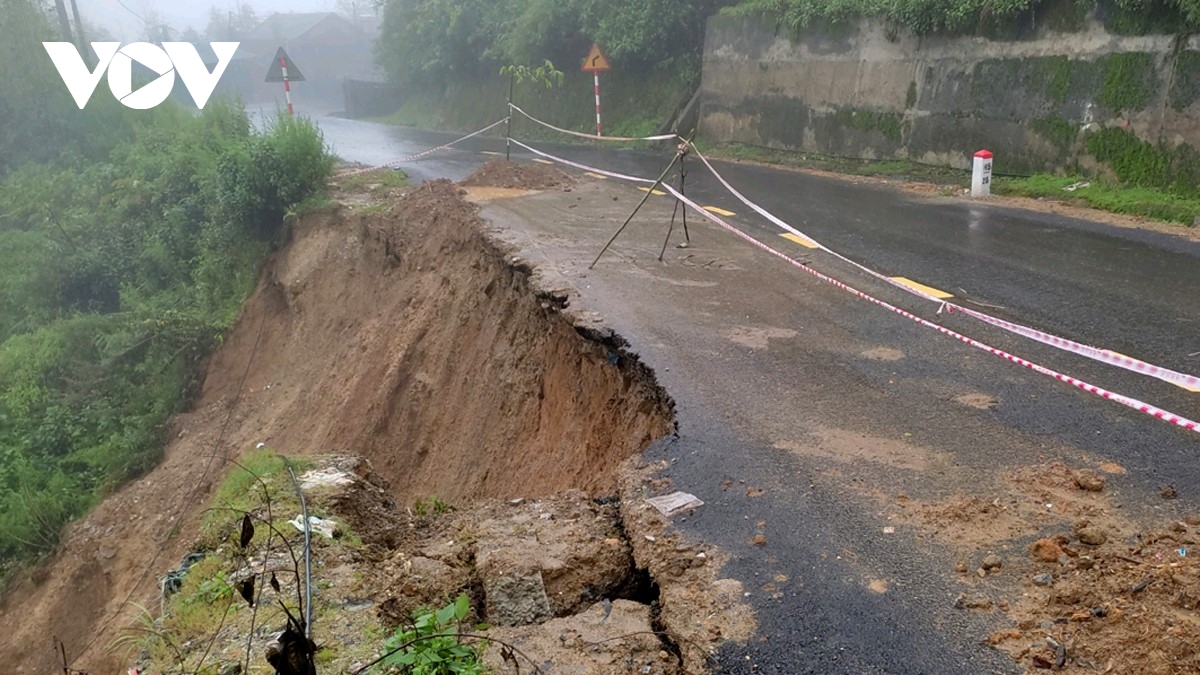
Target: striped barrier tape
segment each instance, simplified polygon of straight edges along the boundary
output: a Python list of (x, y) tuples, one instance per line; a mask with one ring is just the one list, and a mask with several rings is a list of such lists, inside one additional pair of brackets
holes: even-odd
[(591, 167), (564, 159), (539, 150), (514, 139), (513, 138), (512, 143), (530, 152), (547, 159), (571, 167), (601, 175), (627, 181), (652, 185), (656, 182), (654, 180), (612, 172), (605, 170)]
[(940, 305), (942, 310), (961, 312), (977, 320), (1038, 342), (1103, 363), (1162, 380), (1189, 390), (1200, 390), (1200, 377), (1156, 365), (1106, 349), (1097, 348), (1003, 319), (935, 297), (856, 262), (822, 244), (809, 236), (797, 230), (744, 196), (732, 186), (692, 144), (693, 151), (723, 186), (737, 199), (772, 223), (784, 230), (809, 242), (814, 246), (870, 275), (904, 291)]
[[(705, 209), (668, 184), (662, 183), (662, 187), (681, 202), (718, 226), (754, 246), (821, 280), (860, 298), (915, 322), (924, 327), (951, 337), (973, 347), (1000, 357), (1038, 373), (1055, 379), (1097, 396), (1117, 403), (1193, 432), (1200, 433), (1200, 423), (1127, 396), (1113, 392), (1032, 362), (964, 335), (899, 308), (818, 271), (762, 242), (725, 221), (717, 215)], [(549, 160), (602, 175), (642, 183), (654, 183), (655, 181), (611, 172), (570, 161), (519, 143), (523, 147)]]
[(602, 136), (573, 131), (552, 125), (533, 116), (514, 104), (510, 103), (509, 107), (535, 123), (560, 133), (586, 139), (594, 140), (623, 142), (648, 141), (683, 140), (676, 134), (671, 134), (641, 137), (628, 137)]
[(412, 162), (440, 151), (446, 150), (459, 143), (484, 133), (508, 121), (508, 116), (490, 125), (472, 133), (440, 146), (433, 148), (381, 165), (349, 170), (335, 175), (340, 178), (352, 176), (380, 169), (390, 168), (403, 163)]

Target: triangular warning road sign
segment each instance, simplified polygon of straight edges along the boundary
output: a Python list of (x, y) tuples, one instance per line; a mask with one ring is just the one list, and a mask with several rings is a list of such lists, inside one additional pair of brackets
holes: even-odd
[(265, 82), (284, 82), (282, 70), (281, 60), (286, 63), (288, 79), (291, 82), (298, 82), (306, 80), (303, 75), (296, 66), (281, 46), (277, 51), (271, 65), (266, 78)]
[(597, 44), (593, 44), (584, 61), (582, 67), (582, 72), (602, 72), (610, 70), (611, 67), (605, 55)]

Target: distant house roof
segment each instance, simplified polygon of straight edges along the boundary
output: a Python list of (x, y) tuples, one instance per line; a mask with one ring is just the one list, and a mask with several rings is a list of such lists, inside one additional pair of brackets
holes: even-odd
[(241, 38), (247, 41), (286, 41), (295, 40), (305, 37), (317, 37), (309, 33), (320, 33), (322, 37), (339, 34), (348, 37), (354, 36), (358, 31), (353, 24), (336, 13), (328, 12), (318, 12), (316, 13), (277, 13), (270, 16)]

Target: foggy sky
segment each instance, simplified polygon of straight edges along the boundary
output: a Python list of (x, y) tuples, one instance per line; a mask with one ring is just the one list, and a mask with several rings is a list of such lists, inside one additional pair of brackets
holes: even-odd
[[(142, 20), (133, 15), (147, 16), (151, 8), (172, 28), (181, 31), (190, 26), (202, 34), (207, 23), (210, 7), (215, 6), (223, 10), (232, 9), (239, 3), (253, 7), (259, 18), (264, 18), (275, 12), (295, 12), (334, 11), (338, 0), (77, 0), (80, 12), (86, 21), (103, 26), (123, 41), (133, 40), (144, 33)], [(359, 0), (360, 14), (374, 13), (373, 4), (368, 0)], [(129, 8), (122, 8), (121, 2)]]

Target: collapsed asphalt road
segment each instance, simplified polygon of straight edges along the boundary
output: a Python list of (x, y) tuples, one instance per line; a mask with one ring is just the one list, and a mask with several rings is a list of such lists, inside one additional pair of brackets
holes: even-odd
[[(1112, 349), (1180, 372), (1200, 372), (1200, 274), (1196, 273), (1200, 242), (1155, 232), (982, 203), (916, 195), (891, 188), (754, 165), (714, 162), (723, 175), (750, 199), (834, 250), (887, 275), (908, 277), (1000, 317), (1018, 321), (1082, 343)], [(459, 136), (335, 118), (318, 119), (335, 152), (348, 161), (377, 165), (432, 148)], [(642, 177), (656, 177), (671, 157), (669, 148), (643, 151), (536, 143), (532, 144), (574, 161)], [(460, 180), (505, 149), (503, 139), (479, 137), (401, 168), (418, 181), (441, 177)], [(1200, 396), (1171, 385), (1105, 368), (1099, 369), (1095, 383), (1189, 417), (1200, 416)], [(780, 233), (725, 191), (695, 160), (689, 167), (687, 193), (702, 204), (717, 206), (742, 216), (734, 221), (757, 235)], [(526, 161), (533, 155), (514, 146), (512, 156)]]
[[(651, 448), (648, 458), (667, 460), (673, 486), (696, 494), (707, 504), (679, 527), (734, 554), (726, 573), (744, 581), (761, 623), (760, 640), (722, 653), (723, 672), (903, 673), (1010, 672), (1015, 664), (980, 643), (988, 631), (1005, 625), (997, 614), (963, 612), (952, 605), (964, 582), (952, 569), (957, 559), (976, 560), (986, 549), (1017, 556), (1032, 533), (981, 532), (980, 540), (954, 542), (893, 519), (898, 496), (932, 502), (956, 493), (1002, 495), (1008, 486), (997, 477), (1057, 459), (1077, 464), (1117, 463), (1128, 472), (1112, 479), (1117, 508), (1133, 519), (1166, 518), (1197, 507), (1199, 439), (1190, 434), (955, 342), (811, 279), (710, 227), (696, 226), (694, 248), (671, 250), (665, 266), (655, 260), (671, 206), (666, 199), (652, 200), (650, 208), (594, 272), (584, 268), (640, 194), (610, 181), (597, 188), (604, 198), (570, 211), (537, 197), (488, 205), (483, 214), (502, 228), (550, 280), (556, 276), (634, 345), (678, 402), (681, 438)], [(760, 168), (722, 165), (731, 181), (777, 214), (851, 257), (891, 274), (902, 275), (1003, 308), (996, 313), (1181, 370), (1196, 372), (1200, 282), (1193, 269), (1200, 246), (1171, 238), (991, 206), (915, 198), (897, 191)], [(1197, 394), (1077, 358), (958, 318), (945, 319), (951, 327), (1042, 363), (1194, 418), (1200, 410)], [(386, 159), (388, 137), (402, 138), (416, 151), (448, 138), (339, 120), (326, 126), (326, 136), (346, 158), (376, 163), (410, 152), (402, 144)], [(932, 315), (920, 301), (810, 255), (743, 216), (733, 218), (745, 230), (897, 305)], [(663, 158), (641, 153), (557, 147), (574, 159), (643, 176), (656, 174)], [(463, 151), (404, 168), (418, 178), (443, 174), (458, 179), (489, 157)], [(700, 179), (688, 194), (738, 213), (743, 210)], [(372, 156), (347, 156), (347, 139), (373, 138)], [(1178, 486), (1179, 499), (1164, 503), (1157, 490), (1165, 482)], [(473, 149), (497, 150), (494, 138)]]

